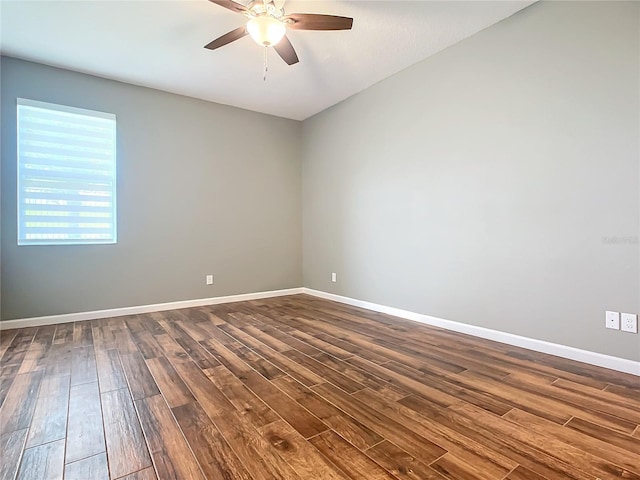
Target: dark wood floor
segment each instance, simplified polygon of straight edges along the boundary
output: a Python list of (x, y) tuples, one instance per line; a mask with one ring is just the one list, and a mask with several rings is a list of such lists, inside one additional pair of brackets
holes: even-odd
[(640, 378), (470, 337), (307, 296), (303, 295), (1, 332), (0, 479), (242, 479), (507, 479), (511, 480), (640, 478)]

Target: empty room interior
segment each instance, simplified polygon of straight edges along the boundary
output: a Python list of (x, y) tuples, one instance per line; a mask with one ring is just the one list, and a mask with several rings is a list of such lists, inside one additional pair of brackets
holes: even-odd
[(0, 480), (418, 480), (640, 479), (640, 1), (169, 0), (165, 1), (0, 0), (1, 204), (0, 287)]

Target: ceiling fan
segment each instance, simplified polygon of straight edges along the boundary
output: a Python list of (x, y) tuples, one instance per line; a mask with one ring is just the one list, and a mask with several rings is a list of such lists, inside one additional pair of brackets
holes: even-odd
[(210, 0), (211, 2), (245, 16), (249, 19), (245, 25), (231, 31), (207, 44), (205, 48), (212, 50), (219, 48), (243, 37), (248, 34), (260, 45), (266, 47), (273, 47), (278, 54), (289, 66), (299, 62), (296, 52), (286, 35), (286, 27), (296, 30), (348, 30), (352, 28), (353, 19), (348, 17), (318, 14), (296, 13), (285, 15), (283, 8), (278, 8), (272, 0), (252, 0), (247, 7), (232, 0)]

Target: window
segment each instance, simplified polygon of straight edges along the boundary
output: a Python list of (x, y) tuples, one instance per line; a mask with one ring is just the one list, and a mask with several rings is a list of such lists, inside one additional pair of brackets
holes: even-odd
[(111, 114), (22, 99), (18, 99), (17, 110), (18, 200), (18, 245), (107, 244), (116, 243), (116, 167), (115, 152), (116, 117)]

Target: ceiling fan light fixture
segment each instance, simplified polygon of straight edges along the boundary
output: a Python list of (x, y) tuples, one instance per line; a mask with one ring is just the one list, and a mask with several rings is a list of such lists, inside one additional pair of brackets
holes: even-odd
[(249, 20), (247, 24), (247, 30), (255, 42), (262, 46), (271, 46), (275, 45), (284, 37), (286, 30), (285, 24), (279, 20), (270, 16), (260, 15)]

